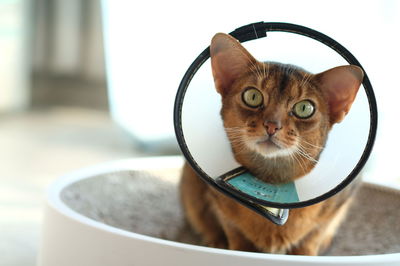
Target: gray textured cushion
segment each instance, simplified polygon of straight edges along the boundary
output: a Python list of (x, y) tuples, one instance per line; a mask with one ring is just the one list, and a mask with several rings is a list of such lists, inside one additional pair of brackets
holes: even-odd
[[(77, 182), (64, 189), (62, 196), (63, 201), (74, 210), (88, 217), (106, 224), (129, 231), (171, 240), (195, 244), (199, 243), (198, 238), (190, 231), (185, 223), (178, 193), (178, 185), (179, 169), (167, 169), (163, 171), (125, 171), (94, 177)], [(400, 252), (400, 192), (393, 190), (367, 184), (363, 184), (350, 211), (346, 221), (340, 228), (333, 242), (332, 246), (325, 255), (355, 255), (395, 253)]]

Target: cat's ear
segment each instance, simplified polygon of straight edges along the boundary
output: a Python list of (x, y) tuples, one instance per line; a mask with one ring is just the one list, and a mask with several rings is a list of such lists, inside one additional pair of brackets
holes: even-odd
[(211, 42), (210, 49), (211, 62), (212, 66), (212, 71), (216, 88), (221, 95), (225, 95), (227, 91), (235, 80), (248, 70), (250, 65), (255, 65), (256, 61), (252, 55), (240, 44), (238, 40), (227, 34), (221, 33), (217, 33), (213, 38)]
[(363, 80), (364, 75), (363, 71), (360, 67), (352, 65), (348, 65), (346, 66), (341, 66), (330, 69), (315, 76), (317, 82), (322, 90), (324, 96), (329, 105), (330, 119), (331, 124), (340, 123), (349, 111), (358, 91), (359, 88)]

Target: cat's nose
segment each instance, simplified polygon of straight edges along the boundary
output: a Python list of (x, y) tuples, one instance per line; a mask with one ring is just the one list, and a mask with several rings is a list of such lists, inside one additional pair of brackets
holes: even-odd
[(278, 121), (265, 121), (264, 124), (264, 128), (265, 126), (268, 135), (271, 136), (275, 134), (276, 132), (282, 128), (281, 123)]

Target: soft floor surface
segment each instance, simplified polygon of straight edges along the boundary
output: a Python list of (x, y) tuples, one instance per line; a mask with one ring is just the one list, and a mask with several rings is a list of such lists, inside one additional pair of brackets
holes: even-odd
[[(100, 222), (126, 230), (147, 235), (194, 244), (199, 244), (198, 239), (187, 227), (179, 200), (177, 187), (179, 174), (179, 170), (167, 170), (158, 172), (129, 171), (119, 172), (90, 178), (73, 184), (66, 188), (61, 195), (64, 202), (77, 212)], [(354, 255), (400, 253), (400, 192), (368, 184), (364, 184), (359, 191), (346, 221), (341, 227), (333, 242), (332, 246), (325, 255)]]

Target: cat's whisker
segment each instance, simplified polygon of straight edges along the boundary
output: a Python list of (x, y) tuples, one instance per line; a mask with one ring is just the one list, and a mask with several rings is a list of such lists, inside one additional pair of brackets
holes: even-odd
[(264, 63), (263, 64), (263, 68), (264, 78), (268, 77), (269, 75), (270, 70), (269, 65), (270, 64)]
[[(305, 150), (309, 150), (311, 149), (304, 146), (300, 143), (297, 143), (298, 148), (303, 152), (306, 154), (312, 156)], [(319, 147), (318, 149), (320, 149)]]
[(262, 78), (262, 74), (260, 69), (257, 63), (251, 56), (240, 49), (238, 50), (243, 54), (250, 64), (250, 68), (255, 75), (260, 79)]
[(308, 166), (307, 162), (307, 158), (306, 158), (303, 156), (299, 154), (298, 155), (300, 156), (296, 157), (303, 163), (301, 165), (303, 166), (301, 167), (303, 171), (304, 172), (308, 172), (307, 168), (308, 170), (307, 164)]
[[(301, 139), (300, 139), (299, 143), (301, 146), (301, 143), (303, 143), (310, 146), (318, 149), (322, 149), (324, 148), (323, 146), (319, 146), (306, 141), (307, 140)], [(302, 146), (303, 148), (305, 147), (303, 146)]]
[(263, 76), (266, 77), (266, 67), (264, 63), (262, 64)]
[(262, 79), (262, 75), (261, 71), (258, 66), (254, 64), (255, 65), (252, 65), (250, 69), (251, 69), (254, 74), (259, 78), (257, 79)]
[(310, 80), (312, 75), (308, 73), (306, 73), (303, 78), (301, 82), (300, 83), (300, 87), (302, 87)]
[(254, 62), (253, 60), (249, 59), (250, 60), (251, 68), (251, 69), (256, 76), (260, 79), (261, 79), (263, 75), (262, 76), (262, 71), (259, 66), (260, 65), (256, 63), (258, 62)]
[(268, 85), (270, 81), (269, 74), (270, 76), (270, 65), (267, 63), (263, 63), (264, 73), (264, 78), (266, 81), (264, 87), (268, 87)]
[(300, 146), (298, 146), (297, 152), (298, 152), (306, 158), (312, 161), (318, 162), (308, 153)]
[[(294, 153), (290, 155), (293, 159), (294, 158), (304, 173), (305, 171), (305, 161), (304, 163), (303, 159), (301, 155), (298, 159), (296, 155), (299, 155), (296, 153)], [(294, 161), (293, 162), (294, 164)]]
[(300, 147), (298, 143), (297, 150), (296, 148), (295, 152), (303, 157), (308, 160), (314, 163), (319, 163), (317, 162), (319, 161), (314, 158), (309, 154), (301, 148), (301, 145)]
[(315, 164), (318, 163), (318, 160), (317, 160), (308, 153), (305, 151), (305, 147), (304, 147), (299, 143), (298, 142), (298, 147), (299, 153), (300, 151), (303, 155), (305, 157), (309, 160), (315, 163)]

